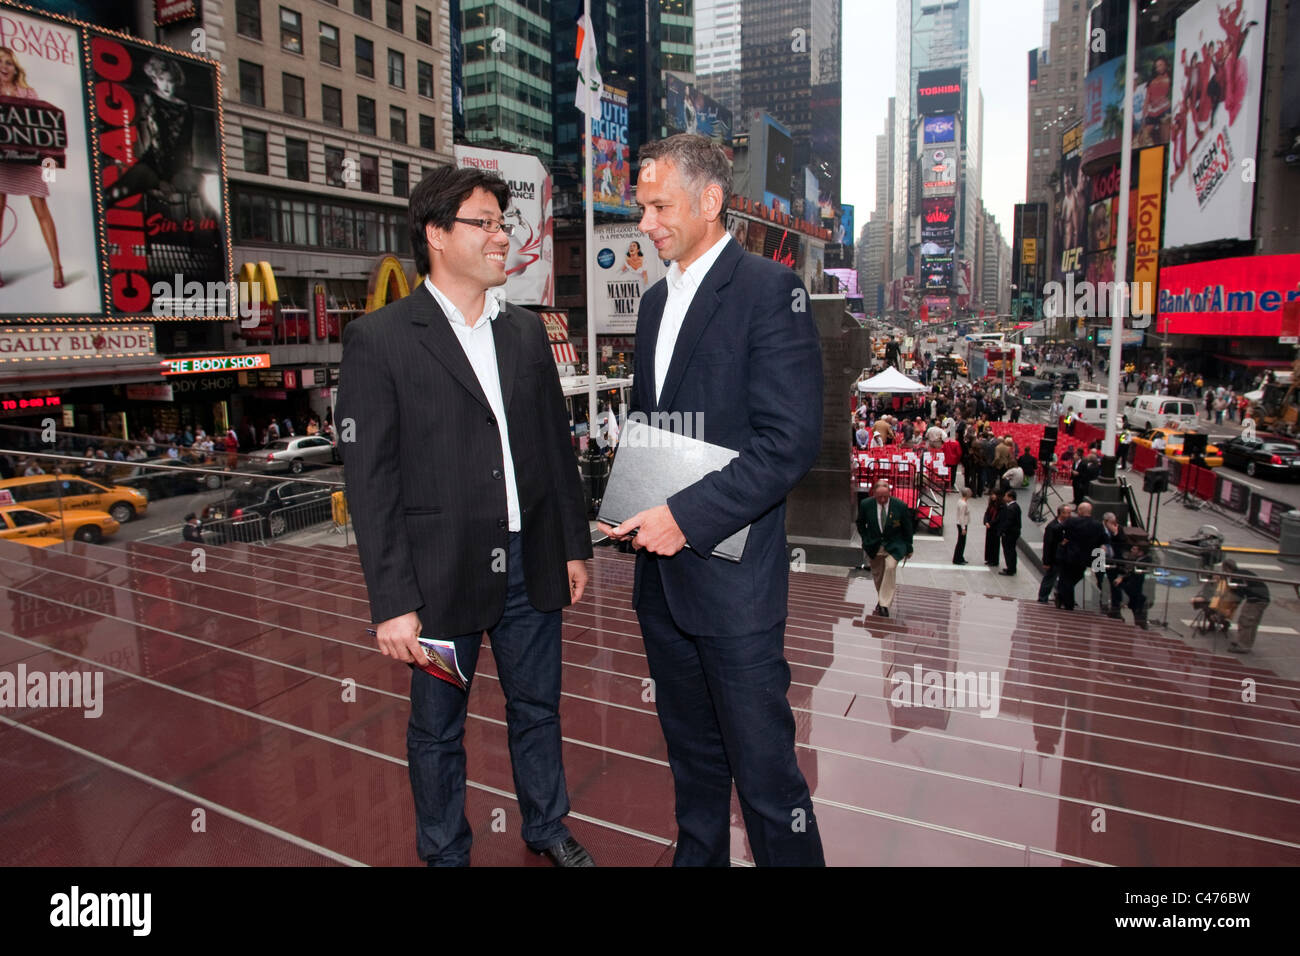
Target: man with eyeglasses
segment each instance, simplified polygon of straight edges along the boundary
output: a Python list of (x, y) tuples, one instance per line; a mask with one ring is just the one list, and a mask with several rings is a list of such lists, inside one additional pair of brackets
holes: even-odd
[[(505, 283), (510, 225), (503, 219), (511, 191), (500, 177), (480, 170), (446, 167), (433, 171), (412, 191), (409, 226), (418, 271), (427, 277), (409, 296), (346, 326), (337, 416), (348, 496), (380, 651), (412, 666), (407, 747), (417, 822), (417, 850), (430, 866), (469, 865), (472, 834), (466, 815), (465, 691), (420, 669), (429, 663), (419, 637), (452, 640), (461, 672), (472, 682), (485, 630), (491, 639), (494, 675), (504, 692), (508, 743), (524, 842), (559, 867), (595, 865), (564, 824), (569, 805), (561, 754), (561, 608), (582, 598), (592, 549), (561, 387), (542, 321), (534, 312), (499, 304), (488, 290)], [(512, 782), (488, 771), (483, 783), (508, 790)]]

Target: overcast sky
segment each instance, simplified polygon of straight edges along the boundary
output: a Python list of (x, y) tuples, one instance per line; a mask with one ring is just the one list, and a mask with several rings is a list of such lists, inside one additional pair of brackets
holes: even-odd
[[(981, 0), (979, 81), (985, 96), (985, 121), (983, 151), (983, 196), (986, 207), (994, 214), (1008, 243), (1012, 240), (1013, 207), (1025, 199), (1027, 134), (1027, 51), (1041, 45), (1043, 0)], [(855, 229), (860, 231), (875, 205), (875, 137), (883, 131), (889, 97), (895, 93), (895, 0), (846, 0), (843, 5), (843, 165), (842, 202), (855, 205)]]

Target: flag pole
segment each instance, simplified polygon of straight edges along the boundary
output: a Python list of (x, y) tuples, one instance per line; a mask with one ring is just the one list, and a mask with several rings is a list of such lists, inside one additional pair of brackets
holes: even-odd
[(1136, 70), (1136, 47), (1138, 11), (1138, 0), (1129, 0), (1124, 75), (1123, 126), (1121, 140), (1121, 177), (1117, 207), (1117, 239), (1113, 291), (1111, 298), (1111, 333), (1107, 385), (1108, 402), (1102, 455), (1113, 458), (1116, 454), (1117, 420), (1119, 414), (1119, 379), (1121, 370), (1124, 323), (1130, 300), (1127, 283), (1130, 191), (1132, 176), (1132, 164), (1134, 97), (1134, 78)]
[[(583, 112), (584, 140), (584, 247), (586, 251), (586, 299), (589, 379), (588, 391), (589, 429), (588, 436), (589, 446), (593, 446), (596, 439), (597, 417), (597, 343), (595, 297), (594, 242), (594, 207), (593, 174), (594, 146), (592, 134), (593, 117)], [(590, 0), (584, 0), (584, 22), (590, 27)]]

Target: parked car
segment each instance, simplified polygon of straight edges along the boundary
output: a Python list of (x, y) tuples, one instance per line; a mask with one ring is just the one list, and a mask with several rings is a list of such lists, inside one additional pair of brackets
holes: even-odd
[(1294, 440), (1281, 435), (1261, 433), (1249, 441), (1238, 436), (1221, 444), (1224, 467), (1242, 471), (1248, 475), (1269, 478), (1292, 479), (1300, 478), (1300, 445)]
[(1079, 374), (1076, 370), (1060, 367), (1045, 366), (1039, 369), (1037, 377), (1052, 382), (1063, 391), (1078, 390), (1080, 386)]
[(121, 525), (146, 513), (149, 504), (146, 496), (133, 488), (112, 486), (67, 474), (23, 476), (0, 480), (0, 490), (12, 493), (13, 502), (41, 512), (57, 514), (70, 509), (87, 509), (106, 512)]
[(1056, 387), (1052, 382), (1030, 377), (1020, 379), (1017, 385), (1017, 390), (1022, 399), (1033, 401), (1050, 401)]
[(306, 465), (326, 466), (338, 462), (338, 455), (333, 442), (322, 436), (300, 436), (274, 441), (263, 450), (250, 456), (250, 464), (259, 471), (300, 473)]
[(120, 530), (120, 524), (105, 512), (85, 509), (65, 509), (61, 515), (51, 515), (20, 505), (0, 505), (0, 538), (38, 546), (45, 546), (72, 538), (89, 543), (96, 543)]
[(218, 544), (233, 540), (252, 540), (264, 537), (274, 537), (331, 519), (333, 487), (299, 481), (271, 482), (254, 480), (245, 480), (232, 485), (233, 493), (228, 497), (205, 506), (202, 513), (204, 539)]
[[(1182, 464), (1190, 464), (1190, 457), (1183, 452), (1184, 437), (1188, 432), (1163, 427), (1146, 430), (1134, 438), (1134, 443), (1149, 448), (1157, 434), (1164, 435), (1166, 442), (1164, 455)], [(1220, 447), (1214, 444), (1207, 444), (1205, 459), (1206, 466), (1212, 468), (1221, 466), (1224, 462)]]

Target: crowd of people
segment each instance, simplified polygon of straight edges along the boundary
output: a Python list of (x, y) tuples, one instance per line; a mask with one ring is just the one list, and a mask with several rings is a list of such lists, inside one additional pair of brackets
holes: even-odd
[[(852, 425), (854, 447), (861, 449), (897, 448), (940, 457), (948, 467), (953, 490), (961, 494), (955, 508), (957, 539), (951, 563), (965, 566), (973, 499), (983, 497), (984, 565), (1015, 575), (1022, 518), (1016, 491), (1032, 485), (1039, 466), (1034, 449), (1020, 448), (1012, 434), (997, 435), (997, 422), (1018, 419), (1018, 400), (1003, 401), (1000, 387), (948, 379), (915, 396), (866, 396), (855, 408)], [(1069, 470), (1072, 501), (1062, 503), (1043, 533), (1044, 573), (1037, 600), (1074, 611), (1076, 585), (1092, 571), (1109, 617), (1120, 618), (1126, 605), (1139, 628), (1148, 628), (1144, 562), (1150, 561), (1150, 539), (1139, 529), (1122, 527), (1113, 512), (1094, 516), (1088, 499), (1092, 485), (1102, 473), (1100, 440), (1085, 449), (1069, 447), (1042, 464), (1053, 473)], [(857, 522), (867, 560), (860, 568), (870, 569), (879, 593), (875, 615), (887, 617), (896, 589), (897, 571), (910, 552), (915, 520), (910, 507), (897, 497), (887, 480), (874, 483), (871, 496), (861, 501)], [(1168, 362), (1162, 370), (1157, 363), (1124, 365), (1121, 380), (1126, 389), (1191, 397), (1203, 403), (1202, 416), (1216, 424), (1245, 417), (1249, 402), (1238, 389), (1256, 388), (1273, 380), (1271, 371), (1248, 381), (1232, 373), (1227, 383), (1209, 383), (1203, 375)], [(1091, 358), (1073, 347), (1026, 348), (1026, 360), (1078, 369), (1090, 380), (1094, 370)], [(1262, 582), (1237, 586), (1252, 602), (1229, 649), (1240, 654), (1250, 650), (1265, 597), (1261, 597)], [(1117, 445), (1118, 467), (1127, 468), (1133, 442), (1125, 429)], [(1049, 408), (1049, 418), (1073, 418), (1057, 397)], [(1097, 357), (1097, 372), (1106, 373), (1105, 356)]]
[[(0, 478), (40, 475), (56, 470), (63, 473), (71, 470), (90, 480), (112, 479), (115, 465), (148, 462), (173, 462), (236, 470), (240, 455), (264, 448), (284, 437), (319, 434), (333, 440), (336, 434), (328, 410), (324, 420), (312, 417), (301, 423), (302, 432), (290, 416), (280, 420), (268, 419), (258, 424), (246, 422), (238, 432), (233, 427), (220, 434), (210, 433), (201, 426), (187, 425), (178, 430), (140, 428), (130, 440), (112, 436), (88, 436), (59, 433), (54, 443), (41, 442), (37, 434), (21, 433), (10, 436), (14, 446), (31, 448), (32, 454), (26, 457), (0, 455)], [(84, 462), (75, 466), (54, 464), (55, 460), (41, 457), (41, 452), (82, 457)]]

